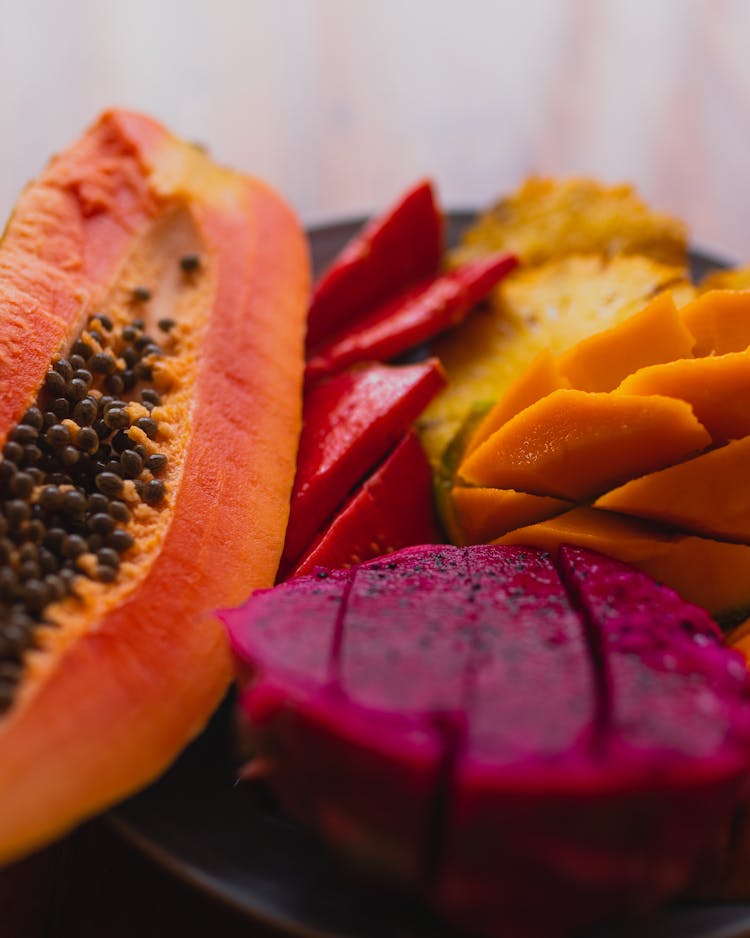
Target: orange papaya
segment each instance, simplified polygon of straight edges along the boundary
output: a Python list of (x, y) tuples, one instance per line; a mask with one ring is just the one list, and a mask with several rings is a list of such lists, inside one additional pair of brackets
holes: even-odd
[(292, 211), (264, 183), (215, 166), (201, 151), (178, 140), (157, 123), (138, 114), (112, 110), (50, 164), (21, 197), (0, 244), (0, 500), (0, 862), (10, 861), (155, 778), (202, 727), (227, 687), (231, 669), (223, 629), (210, 610), (239, 602), (255, 588), (272, 584), (283, 545), (300, 426), (305, 310), (310, 282), (305, 238)]

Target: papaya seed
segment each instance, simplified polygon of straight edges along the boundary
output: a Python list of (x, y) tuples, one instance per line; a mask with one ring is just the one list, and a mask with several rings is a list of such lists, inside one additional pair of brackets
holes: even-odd
[(105, 542), (107, 546), (111, 547), (119, 553), (123, 553), (131, 548), (134, 544), (134, 538), (129, 532), (123, 529), (116, 529), (107, 537)]
[(161, 480), (153, 479), (146, 483), (143, 496), (144, 499), (148, 504), (155, 505), (159, 503), (163, 500), (165, 493), (165, 488), (164, 484)]
[[(142, 385), (153, 376), (153, 365), (164, 353), (139, 318), (121, 327), (103, 312), (89, 317), (87, 328), (73, 344), (69, 355), (57, 357), (46, 371), (38, 398), (11, 430), (0, 457), (0, 713), (12, 703), (14, 688), (21, 676), (24, 650), (34, 645), (38, 625), (53, 625), (44, 618), (47, 605), (78, 596), (77, 584), (83, 576), (108, 585), (119, 576), (120, 556), (134, 546), (134, 537), (126, 528), (132, 518), (131, 510), (120, 497), (127, 479), (134, 493), (147, 504), (158, 505), (165, 496), (165, 483), (152, 477), (166, 469), (168, 458), (130, 439), (127, 432), (131, 425), (130, 401), (141, 403), (149, 413), (163, 398), (154, 388)], [(134, 423), (149, 440), (157, 437), (160, 425), (151, 417), (141, 416)], [(164, 319), (158, 327), (167, 333), (175, 322)], [(141, 288), (139, 303), (150, 299), (150, 291)]]
[(122, 479), (113, 472), (103, 471), (96, 476), (95, 483), (97, 487), (103, 494), (113, 496), (117, 495), (122, 489)]
[(156, 453), (149, 456), (146, 461), (146, 468), (154, 474), (159, 474), (165, 470), (168, 461), (166, 455)]
[(182, 256), (180, 259), (180, 267), (183, 272), (189, 274), (195, 273), (199, 270), (201, 265), (200, 256), (194, 253), (190, 253)]

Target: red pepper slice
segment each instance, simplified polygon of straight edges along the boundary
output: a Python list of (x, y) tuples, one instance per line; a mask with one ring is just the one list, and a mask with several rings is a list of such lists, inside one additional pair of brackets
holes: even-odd
[(281, 570), (284, 577), (353, 490), (397, 443), (432, 398), (445, 384), (444, 374), (437, 358), (419, 364), (400, 366), (371, 364), (342, 373), (312, 388), (305, 397), (302, 433)]
[(432, 473), (427, 459), (415, 433), (411, 431), (342, 509), (325, 532), (305, 555), (294, 571), (293, 576), (311, 573), (316, 566), (338, 568), (365, 561), (413, 545), (438, 543), (442, 541), (437, 527), (432, 494)]
[(442, 224), (431, 183), (424, 180), (405, 193), (387, 213), (369, 222), (355, 238), (347, 244), (314, 286), (308, 317), (308, 348), (315, 346), (328, 336), (395, 293), (436, 272), (442, 255)]
[(510, 253), (501, 253), (470, 262), (449, 273), (428, 279), (390, 299), (317, 347), (309, 357), (306, 369), (306, 380), (308, 384), (360, 361), (377, 359), (389, 360), (461, 322), (472, 308), (487, 295), (494, 286), (517, 266), (519, 260)]

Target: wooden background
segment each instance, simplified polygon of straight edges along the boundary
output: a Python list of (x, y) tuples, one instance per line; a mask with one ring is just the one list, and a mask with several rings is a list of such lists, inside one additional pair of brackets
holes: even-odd
[(698, 242), (740, 258), (750, 258), (748, 163), (750, 145), (750, 2), (743, 0), (364, 0), (67, 0), (0, 0), (0, 129), (0, 215), (7, 215), (20, 188), (43, 164), (48, 154), (74, 137), (103, 108), (114, 103), (152, 112), (182, 135), (207, 142), (219, 159), (263, 176), (284, 191), (308, 223), (384, 206), (399, 190), (424, 173), (435, 176), (447, 206), (475, 206), (516, 185), (526, 172), (595, 174), (609, 180), (634, 180), (649, 200), (686, 218)]

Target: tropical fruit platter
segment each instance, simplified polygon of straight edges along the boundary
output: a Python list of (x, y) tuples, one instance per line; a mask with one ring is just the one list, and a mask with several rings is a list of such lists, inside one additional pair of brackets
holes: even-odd
[(11, 864), (157, 779), (202, 730), (231, 685), (230, 786), (253, 792), (382, 897), (402, 896), (447, 934), (541, 938), (637, 932), (668, 906), (750, 900), (750, 676), (750, 494), (750, 273), (742, 268), (694, 273), (684, 223), (650, 209), (629, 186), (531, 177), (450, 237), (434, 184), (423, 179), (358, 228), (323, 270), (311, 273), (309, 244), (292, 209), (261, 180), (222, 168), (142, 114), (111, 110), (55, 158), (21, 196), (0, 243), (0, 864)]

